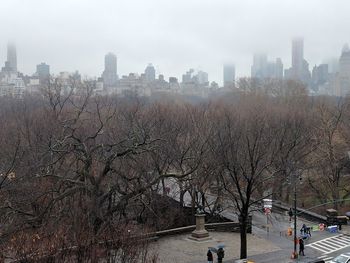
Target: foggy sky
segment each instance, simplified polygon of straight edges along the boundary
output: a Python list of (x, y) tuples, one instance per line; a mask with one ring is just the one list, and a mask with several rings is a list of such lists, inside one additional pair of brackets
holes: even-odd
[(253, 53), (266, 52), (270, 60), (281, 57), (285, 68), (291, 65), (291, 38), (298, 36), (304, 37), (304, 56), (312, 66), (332, 57), (338, 58), (343, 44), (350, 41), (350, 1), (346, 0), (124, 0), (0, 0), (0, 63), (2, 67), (6, 59), (6, 45), (9, 40), (15, 41), (17, 48), (18, 70), (27, 74), (33, 74), (39, 62), (47, 62), (51, 67), (51, 72), (70, 71), (79, 70), (83, 75), (100, 76), (104, 66), (104, 55), (108, 52), (114, 52), (118, 58), (118, 76), (124, 75), (130, 72), (142, 73), (149, 62), (154, 64), (158, 74), (164, 74), (166, 79), (170, 76), (177, 76), (181, 81), (181, 75), (190, 68), (208, 72), (210, 81), (215, 80), (222, 84), (222, 66), (223, 62), (236, 64), (236, 76), (249, 76)]

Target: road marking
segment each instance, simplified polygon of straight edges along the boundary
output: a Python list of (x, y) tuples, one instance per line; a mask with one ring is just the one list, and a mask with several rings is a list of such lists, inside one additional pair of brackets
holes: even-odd
[(323, 260), (327, 263), (329, 263), (333, 258), (334, 257), (329, 257), (329, 256), (325, 254), (323, 255), (318, 257), (318, 259), (322, 259)]
[(337, 251), (350, 246), (350, 236), (346, 236), (342, 234), (341, 234), (334, 236), (323, 239), (306, 245), (306, 247), (310, 247), (312, 248), (320, 251), (326, 255), (333, 252)]

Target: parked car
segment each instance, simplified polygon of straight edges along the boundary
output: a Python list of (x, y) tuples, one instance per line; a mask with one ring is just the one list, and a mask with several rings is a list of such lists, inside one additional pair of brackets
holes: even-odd
[(330, 261), (332, 263), (350, 263), (350, 252), (346, 253), (345, 253), (338, 256)]

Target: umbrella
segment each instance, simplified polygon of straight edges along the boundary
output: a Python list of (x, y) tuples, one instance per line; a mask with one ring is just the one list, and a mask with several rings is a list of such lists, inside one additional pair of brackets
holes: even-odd
[(218, 246), (216, 247), (220, 248), (224, 248), (226, 246), (223, 244), (218, 244)]
[(208, 249), (215, 253), (217, 253), (217, 249), (213, 247), (208, 247)]

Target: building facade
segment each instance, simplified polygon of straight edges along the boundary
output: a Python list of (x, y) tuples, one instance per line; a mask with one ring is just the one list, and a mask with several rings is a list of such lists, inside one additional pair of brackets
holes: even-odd
[(150, 63), (149, 63), (145, 70), (145, 77), (146, 81), (151, 82), (155, 80), (156, 76), (156, 74), (154, 66)]
[(117, 59), (116, 55), (110, 52), (111, 53), (106, 54), (105, 57), (105, 68), (102, 75), (103, 82), (105, 87), (115, 87), (117, 84), (118, 79), (117, 70)]
[(229, 64), (225, 64), (223, 68), (223, 86), (226, 87), (233, 87), (235, 84), (235, 65)]
[(345, 96), (350, 94), (350, 49), (348, 45), (347, 44), (343, 47), (339, 61), (339, 73), (338, 73), (336, 78), (335, 93), (336, 96)]
[(8, 65), (13, 71), (17, 72), (17, 56), (16, 47), (14, 43), (8, 43), (7, 48), (7, 59)]
[(49, 81), (50, 77), (50, 66), (45, 63), (42, 63), (36, 66), (36, 73), (38, 77), (41, 84), (45, 84), (44, 83)]
[(254, 78), (263, 79), (267, 77), (268, 65), (267, 59), (267, 55), (262, 53), (263, 54), (254, 54), (253, 59), (253, 64), (251, 68), (251, 77)]
[(301, 80), (302, 78), (303, 71), (304, 51), (304, 43), (303, 38), (296, 38), (292, 40), (292, 62), (293, 78), (296, 79)]

